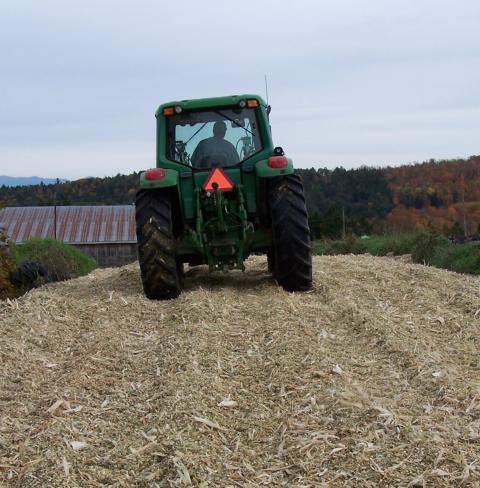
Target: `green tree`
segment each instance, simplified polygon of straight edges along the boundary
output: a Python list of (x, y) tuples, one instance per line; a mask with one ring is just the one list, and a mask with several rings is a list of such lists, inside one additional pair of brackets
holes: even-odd
[(340, 237), (342, 230), (342, 219), (340, 214), (335, 207), (330, 207), (325, 215), (322, 227), (324, 235), (328, 237), (335, 238)]

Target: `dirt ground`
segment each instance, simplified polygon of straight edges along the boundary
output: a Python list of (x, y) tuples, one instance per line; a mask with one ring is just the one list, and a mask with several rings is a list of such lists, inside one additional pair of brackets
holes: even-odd
[(64, 486), (240, 487), (271, 486), (305, 487), (448, 486), (480, 486), (480, 279), (389, 259), (366, 256), (314, 257), (314, 289), (308, 293), (289, 294), (280, 289), (268, 274), (264, 257), (249, 259), (247, 272), (209, 275), (204, 268), (192, 268), (187, 274), (185, 294), (173, 301), (153, 302), (143, 297), (137, 264), (115, 269), (98, 270), (82, 278), (37, 289), (17, 300), (0, 303), (0, 485), (33, 487)]

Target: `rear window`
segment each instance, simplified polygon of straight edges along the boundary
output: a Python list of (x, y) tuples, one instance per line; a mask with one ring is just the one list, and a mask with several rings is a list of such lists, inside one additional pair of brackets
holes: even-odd
[(235, 107), (203, 110), (187, 111), (167, 117), (167, 157), (171, 160), (190, 165), (195, 168), (202, 169), (208, 169), (214, 166), (228, 167), (236, 165), (260, 151), (262, 146), (255, 109)]

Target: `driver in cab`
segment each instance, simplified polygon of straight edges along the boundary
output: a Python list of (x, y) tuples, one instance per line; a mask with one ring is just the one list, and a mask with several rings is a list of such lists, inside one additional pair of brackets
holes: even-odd
[(191, 157), (192, 166), (199, 168), (209, 168), (213, 165), (229, 166), (239, 163), (239, 157), (234, 145), (230, 142), (224, 139), (227, 128), (225, 122), (221, 121), (216, 121), (213, 127), (213, 137), (207, 138), (199, 142)]

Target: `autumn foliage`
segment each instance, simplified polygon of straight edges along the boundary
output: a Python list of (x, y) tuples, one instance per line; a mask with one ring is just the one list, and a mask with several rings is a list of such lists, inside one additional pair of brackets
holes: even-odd
[(334, 170), (320, 169), (298, 170), (303, 177), (311, 220), (311, 226), (316, 237), (339, 237), (343, 224), (341, 211), (345, 217), (347, 233), (378, 233), (430, 231), (447, 235), (456, 234), (474, 234), (478, 232), (480, 223), (480, 156), (473, 156), (468, 159), (429, 161), (397, 167), (376, 168), (366, 167), (349, 170), (338, 168)]
[(449, 160), (437, 161), (431, 160), (424, 163), (385, 169), (385, 174), (392, 197), (392, 209), (387, 216), (387, 223), (394, 229), (403, 231), (418, 230), (432, 230), (444, 233), (461, 233), (464, 229), (468, 235), (478, 232), (480, 221), (480, 156), (474, 156), (466, 160)]

